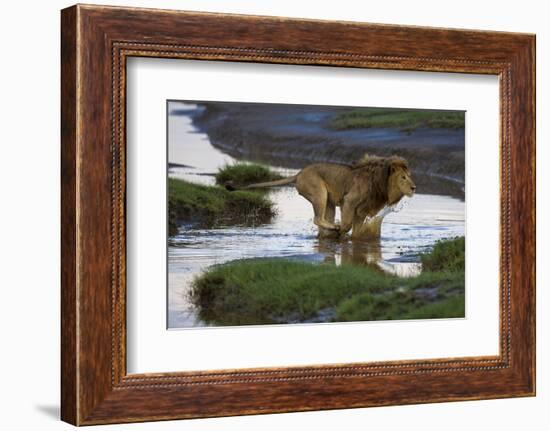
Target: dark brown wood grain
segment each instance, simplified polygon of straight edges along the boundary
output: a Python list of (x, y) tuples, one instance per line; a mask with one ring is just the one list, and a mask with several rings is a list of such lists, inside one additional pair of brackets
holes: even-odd
[(61, 155), (61, 251), (62, 258), (61, 275), (62, 288), (61, 293), (62, 333), (61, 342), (61, 415), (64, 419), (73, 423), (77, 422), (77, 384), (76, 380), (77, 370), (77, 346), (76, 313), (77, 306), (76, 295), (76, 152), (76, 20), (76, 8), (72, 8), (65, 11), (62, 15), (61, 40), (61, 138), (62, 142)]
[[(62, 419), (76, 425), (214, 416), (328, 409), (533, 395), (535, 391), (535, 107), (535, 39), (534, 35), (321, 21), (92, 6), (75, 6), (62, 11), (62, 155)], [(126, 375), (125, 322), (126, 275), (125, 270), (125, 142), (126, 58), (136, 56), (369, 68), (493, 74), (500, 76), (501, 134), (501, 209), (500, 354), (495, 357), (446, 358), (416, 361), (348, 364), (278, 368)]]

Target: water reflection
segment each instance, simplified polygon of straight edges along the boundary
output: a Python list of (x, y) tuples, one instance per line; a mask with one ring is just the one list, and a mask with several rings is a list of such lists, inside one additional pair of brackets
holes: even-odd
[(336, 241), (329, 239), (319, 239), (318, 247), (319, 253), (324, 255), (323, 262), (338, 265), (352, 265), (367, 266), (374, 269), (402, 277), (411, 277), (420, 274), (421, 270), (421, 264), (416, 255), (401, 256), (388, 259), (384, 259), (382, 251), (382, 245), (380, 240), (354, 240)]

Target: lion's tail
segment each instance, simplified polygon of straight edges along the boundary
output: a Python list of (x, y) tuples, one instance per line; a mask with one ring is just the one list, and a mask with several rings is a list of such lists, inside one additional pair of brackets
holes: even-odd
[(249, 189), (256, 188), (265, 188), (272, 187), (281, 186), (294, 183), (297, 179), (297, 175), (293, 176), (284, 178), (282, 179), (268, 182), (256, 183), (241, 187), (235, 187), (231, 181), (225, 182), (225, 188), (230, 191)]

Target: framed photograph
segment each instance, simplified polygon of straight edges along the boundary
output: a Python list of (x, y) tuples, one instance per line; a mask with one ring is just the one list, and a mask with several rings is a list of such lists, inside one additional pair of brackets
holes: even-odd
[(62, 156), (62, 420), (82, 425), (528, 396), (535, 395), (535, 35), (523, 34), (81, 5), (62, 10)]

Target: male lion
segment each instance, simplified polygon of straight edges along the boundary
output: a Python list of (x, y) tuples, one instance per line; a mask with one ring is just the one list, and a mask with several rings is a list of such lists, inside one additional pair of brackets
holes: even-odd
[[(239, 189), (261, 188), (279, 186), (295, 183), (296, 190), (312, 204), (314, 212), (314, 222), (320, 229), (320, 236), (329, 236), (333, 234), (346, 234), (353, 226), (352, 237), (369, 235), (379, 236), (381, 219), (374, 228), (374, 232), (366, 233), (364, 224), (366, 217), (373, 217), (384, 207), (398, 203), (403, 196), (412, 196), (416, 188), (410, 174), (406, 160), (400, 157), (392, 156), (387, 158), (365, 155), (360, 161), (353, 165), (329, 163), (317, 163), (306, 166), (297, 175), (279, 180), (248, 185)], [(341, 209), (341, 225), (334, 223), (335, 209), (338, 205)], [(236, 189), (228, 182), (225, 187), (229, 190)]]

